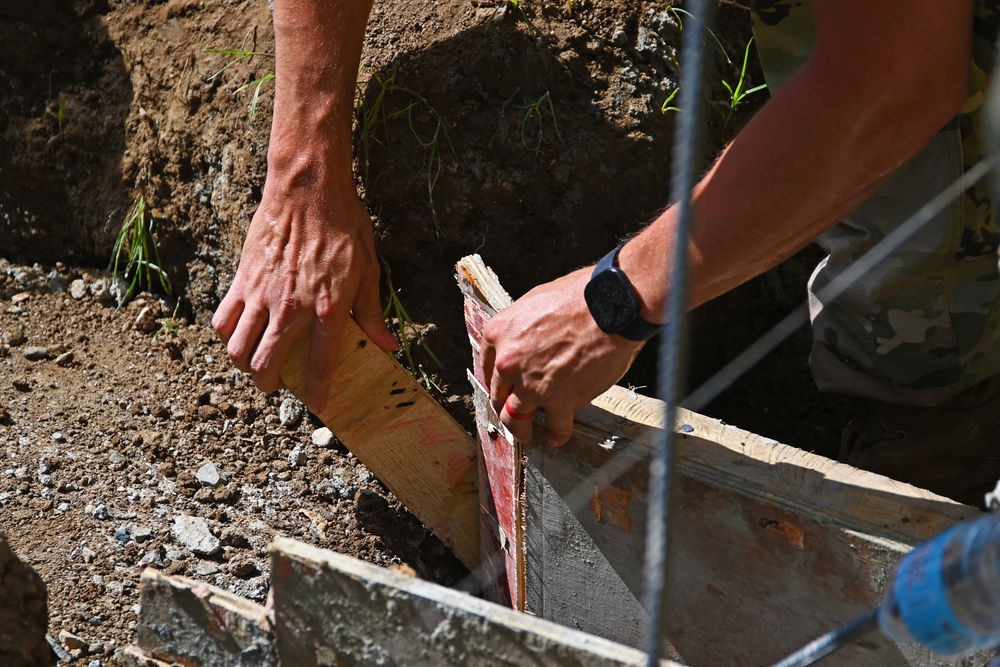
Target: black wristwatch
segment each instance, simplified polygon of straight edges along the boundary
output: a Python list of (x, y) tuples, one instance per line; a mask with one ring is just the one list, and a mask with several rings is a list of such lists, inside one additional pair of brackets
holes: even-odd
[(584, 290), (585, 299), (591, 314), (600, 329), (607, 334), (616, 334), (634, 341), (647, 341), (660, 331), (661, 325), (648, 322), (639, 315), (640, 303), (634, 287), (618, 264), (620, 245), (600, 260)]

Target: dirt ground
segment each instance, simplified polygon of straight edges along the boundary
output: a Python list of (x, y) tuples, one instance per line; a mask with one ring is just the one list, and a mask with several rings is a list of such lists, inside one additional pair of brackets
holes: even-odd
[[(258, 601), (266, 597), (266, 546), (279, 533), (380, 564), (406, 563), (422, 577), (452, 586), (466, 574), (460, 564), (336, 441), (328, 444), (308, 413), (295, 420), (296, 402), (286, 394), (262, 395), (232, 365), (207, 323), (234, 273), (244, 233), (263, 187), (273, 82), (253, 83), (273, 71), (273, 36), (267, 0), (17, 0), (0, 4), (0, 294), (0, 522), (14, 552), (41, 575), (48, 589), (48, 632), (68, 651), (71, 665), (120, 665), (120, 648), (132, 641), (139, 574), (147, 565), (201, 579)], [(659, 110), (677, 84), (680, 23), (660, 2), (588, 1), (496, 3), (488, 0), (377, 1), (366, 41), (359, 87), (361, 115), (373, 121), (357, 131), (359, 186), (373, 215), (388, 281), (411, 318), (407, 327), (443, 364), (416, 347), (417, 360), (436, 383), (435, 392), (462, 423), (471, 426), (465, 370), (470, 355), (451, 267), (472, 251), (481, 253), (513, 295), (596, 259), (667, 204), (674, 114)], [(830, 455), (853, 404), (817, 393), (808, 375), (808, 336), (803, 330), (706, 409), (707, 414), (784, 442)], [(800, 303), (817, 252), (809, 249), (769, 273), (693, 313), (690, 385), (704, 379)], [(139, 195), (149, 206), (173, 295), (144, 293), (117, 311), (107, 268), (116, 234)], [(716, 46), (706, 96), (716, 104), (706, 123), (707, 155), (714, 155), (767, 94), (761, 92), (727, 118), (723, 80), (735, 83), (749, 33), (749, 12), (737, 3), (724, 2), (717, 13), (715, 31), (734, 64)], [(652, 393), (655, 359), (649, 350), (623, 382)], [(240, 49), (262, 54), (243, 58), (209, 51)]]

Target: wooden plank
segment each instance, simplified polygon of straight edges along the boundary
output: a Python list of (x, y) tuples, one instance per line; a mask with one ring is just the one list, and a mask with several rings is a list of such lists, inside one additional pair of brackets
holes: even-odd
[[(645, 655), (639, 651), (563, 627), (420, 579), (394, 573), (340, 554), (316, 548), (281, 537), (272, 546), (272, 583), (276, 637), (281, 664), (305, 667), (320, 665), (404, 664), (409, 667), (480, 666), (554, 666), (605, 667), (645, 664)], [(664, 667), (676, 664), (662, 661)]]
[[(482, 392), (474, 392), (478, 442), (483, 444), (478, 453), (481, 554), (484, 592), (492, 601), (520, 610), (524, 609), (524, 559), (513, 550), (523, 543), (523, 519), (518, 512), (523, 491), (523, 453), (520, 445), (503, 428)], [(476, 260), (459, 264), (459, 286), (466, 292), (465, 317), (473, 354), (475, 374), (470, 376), (470, 383), (481, 387), (484, 382), (479, 354), (482, 328), (496, 312), (492, 305), (499, 304), (503, 307), (511, 302), (510, 296), (500, 287), (495, 275), (476, 256)], [(481, 286), (491, 292), (479, 294), (475, 293)]]
[[(675, 430), (679, 435), (667, 630), (663, 639), (667, 654), (688, 664), (734, 665), (769, 664), (810, 640), (877, 605), (896, 560), (909, 549), (960, 520), (977, 516), (978, 511), (916, 488), (789, 447), (686, 410), (679, 410)], [(648, 460), (663, 424), (663, 404), (615, 386), (578, 414), (574, 437), (563, 448), (550, 448), (540, 441), (525, 445), (524, 496), (509, 511), (520, 522), (524, 543), (509, 551), (522, 556), (527, 610), (549, 619), (630, 645), (640, 645), (645, 619), (639, 600), (646, 525)], [(875, 633), (838, 654), (837, 665), (941, 665), (919, 649), (898, 650)], [(495, 289), (466, 289), (466, 297), (495, 293)], [(491, 275), (477, 269), (463, 273), (487, 281)], [(483, 313), (504, 304), (486, 304)], [(543, 413), (535, 421), (544, 426)]]
[(171, 577), (152, 569), (143, 571), (140, 583), (141, 608), (133, 657), (138, 665), (153, 664), (157, 661), (194, 667), (278, 667), (277, 656), (264, 608), (216, 587), (177, 576)]
[[(468, 568), (473, 569), (479, 565), (479, 522), (475, 444), (463, 427), (389, 354), (379, 349), (351, 320), (343, 334), (339, 364), (326, 409), (317, 415), (349, 450), (377, 476), (424, 525), (438, 536)], [(282, 382), (295, 394), (303, 396), (308, 370), (308, 341), (301, 341), (290, 353), (282, 370)]]

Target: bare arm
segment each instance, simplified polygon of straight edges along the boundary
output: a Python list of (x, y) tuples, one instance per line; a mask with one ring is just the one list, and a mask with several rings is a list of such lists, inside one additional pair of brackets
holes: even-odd
[(306, 336), (310, 340), (309, 373), (305, 399), (311, 411), (322, 410), (336, 366), (340, 335), (352, 310), (361, 328), (381, 347), (391, 350), (397, 343), (383, 322), (379, 298), (379, 267), (374, 246), (371, 221), (356, 193), (352, 163), (352, 116), (354, 93), (365, 27), (373, 0), (276, 0), (274, 15), (276, 54), (275, 101), (268, 155), (268, 172), (261, 202), (249, 227), (236, 277), (212, 322), (226, 345), (231, 359), (240, 370), (251, 373), (257, 386), (266, 392), (280, 388), (279, 370), (293, 343)]
[[(948, 3), (924, 0), (905, 5), (861, 0), (815, 0), (812, 4), (818, 38), (811, 57), (762, 108), (694, 189), (696, 224), (690, 246), (692, 274), (690, 306), (705, 302), (781, 262), (863, 203), (898, 166), (916, 154), (961, 107), (965, 99), (971, 47), (972, 2)], [(501, 408), (510, 395), (513, 410), (525, 413), (539, 406), (546, 409), (551, 443), (562, 444), (572, 432), (572, 414), (621, 377), (639, 349), (636, 343), (600, 333), (587, 309), (582, 294), (590, 268), (535, 289), (495, 318), (484, 333), (484, 359), (493, 402), (515, 437), (531, 438), (530, 421), (513, 419)], [(676, 239), (676, 210), (672, 207), (622, 249), (619, 262), (638, 290), (645, 319), (657, 321), (668, 293), (670, 264)]]

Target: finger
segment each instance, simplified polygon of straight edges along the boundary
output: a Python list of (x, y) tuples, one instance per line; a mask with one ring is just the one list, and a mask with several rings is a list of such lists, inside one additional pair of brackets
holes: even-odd
[(514, 389), (513, 383), (505, 381), (498, 372), (494, 372), (491, 379), (491, 383), (489, 387), (489, 396), (495, 412), (499, 415), (508, 397)]
[(245, 303), (242, 298), (236, 297), (231, 289), (217, 309), (212, 318), (212, 325), (225, 345), (227, 346), (238, 324), (245, 307)]
[(330, 386), (332, 385), (339, 359), (340, 347), (345, 321), (348, 316), (345, 312), (338, 317), (334, 315), (328, 318), (318, 317), (314, 320), (310, 338), (309, 360), (305, 396), (305, 402), (311, 413), (319, 414), (325, 409), (329, 399)]
[(530, 442), (533, 436), (533, 418), (536, 407), (529, 405), (526, 401), (522, 401), (517, 395), (512, 393), (507, 397), (499, 414), (501, 421), (518, 441), (525, 442)]
[(546, 408), (545, 421), (547, 431), (546, 440), (549, 445), (556, 447), (564, 445), (573, 436), (574, 411), (557, 411)]
[(240, 371), (251, 373), (251, 360), (260, 339), (268, 324), (269, 318), (268, 311), (261, 309), (252, 309), (248, 307), (242, 314), (236, 327), (227, 344), (227, 351), (232, 362)]
[(282, 388), (283, 384), (280, 378), (280, 373), (285, 360), (293, 344), (300, 339), (300, 332), (304, 328), (302, 324), (280, 326), (276, 321), (271, 321), (261, 337), (251, 359), (250, 368), (255, 385), (262, 391), (271, 392)]
[(390, 351), (395, 350), (398, 346), (398, 341), (387, 327), (379, 300), (378, 287), (378, 282), (374, 281), (371, 288), (365, 288), (360, 291), (353, 307), (353, 313), (355, 320), (359, 326), (370, 339), (383, 350)]
[(480, 352), (484, 386), (490, 389), (494, 372), (495, 359), (496, 355), (496, 349), (484, 336), (480, 344)]

